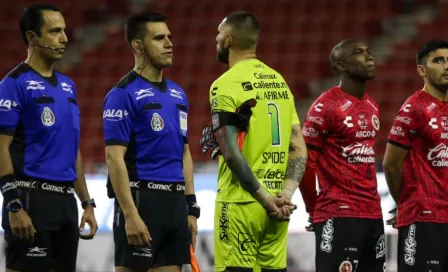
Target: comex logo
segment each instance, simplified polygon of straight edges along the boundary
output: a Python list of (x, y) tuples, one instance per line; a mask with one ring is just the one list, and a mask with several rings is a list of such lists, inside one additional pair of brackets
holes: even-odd
[(150, 248), (142, 248), (136, 247), (135, 246), (134, 251), (132, 254), (133, 256), (144, 257), (152, 257), (152, 249)]
[(66, 91), (67, 92), (73, 93), (72, 86), (64, 82), (61, 83), (62, 90)]
[(47, 254), (46, 249), (47, 251), (47, 248), (43, 248), (36, 247), (32, 248), (29, 248), (29, 252), (25, 255), (27, 256), (30, 257), (45, 257)]
[(139, 91), (134, 93), (137, 95), (136, 100), (139, 100), (145, 97), (154, 96), (154, 94), (151, 90), (153, 89), (151, 88), (147, 89), (142, 89)]
[(41, 85), (43, 82), (33, 81), (35, 80), (31, 80), (26, 82), (28, 83), (27, 90), (44, 90), (45, 88), (45, 86)]

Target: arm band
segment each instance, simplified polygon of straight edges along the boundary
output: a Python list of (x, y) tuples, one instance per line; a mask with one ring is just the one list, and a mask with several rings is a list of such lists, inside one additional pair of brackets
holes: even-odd
[(196, 199), (196, 195), (194, 194), (190, 194), (192, 195), (185, 195), (186, 199), (188, 211), (188, 215), (195, 216), (193, 217), (199, 218), (200, 216), (200, 208), (197, 204)]
[(248, 125), (249, 119), (245, 120), (247, 118), (244, 118), (241, 114), (229, 112), (216, 112), (212, 114), (212, 119), (213, 131), (215, 132), (220, 128), (226, 126), (234, 126), (238, 128), (239, 129), (246, 129)]
[(19, 198), (19, 192), (16, 185), (15, 180), (15, 175), (11, 174), (7, 175), (0, 178), (0, 190), (3, 196), (5, 204), (6, 203), (8, 203), (13, 200)]

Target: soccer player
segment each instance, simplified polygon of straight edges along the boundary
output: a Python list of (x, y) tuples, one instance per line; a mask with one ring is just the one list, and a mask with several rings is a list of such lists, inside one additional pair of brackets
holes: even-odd
[[(306, 162), (306, 147), (301, 134), (301, 129), (294, 102), (294, 98), (286, 82), (280, 74), (255, 57), (260, 29), (259, 20), (253, 15), (246, 12), (236, 12), (227, 16), (218, 27), (217, 46), (218, 61), (229, 65), (229, 70), (216, 80), (210, 88), (210, 101), (212, 112), (212, 129), (206, 128), (202, 144), (205, 153), (213, 152), (219, 155), (218, 191), (215, 208), (215, 228), (214, 237), (215, 271), (250, 271), (254, 268), (270, 271), (286, 271), (288, 221), (281, 221), (288, 217), (292, 210), (290, 201), (304, 173)], [(210, 131), (216, 134), (216, 143), (213, 137), (208, 137), (208, 142), (204, 139), (211, 135)]]
[(404, 103), (396, 116), (390, 133), (383, 164), (386, 180), (392, 197), (398, 205), (397, 220), (396, 225), (399, 231), (398, 250), (398, 271), (402, 272), (417, 271), (431, 271), (435, 272), (448, 271), (448, 200), (446, 196), (448, 191), (448, 105), (446, 104), (448, 87), (448, 41), (430, 41), (420, 48), (417, 53), (417, 72), (424, 80), (424, 87), (409, 97)]
[[(42, 271), (37, 269), (52, 269), (52, 271), (75, 271), (79, 238), (92, 239), (98, 227), (94, 215), (95, 202), (89, 196), (85, 180), (79, 148), (80, 128), (80, 114), (77, 102), (75, 85), (71, 79), (53, 69), (54, 63), (63, 57), (64, 49), (68, 42), (65, 30), (64, 17), (56, 7), (50, 5), (34, 4), (24, 10), (20, 20), (20, 29), (28, 51), (27, 59), (12, 70), (0, 83), (0, 189), (4, 197), (2, 217), (2, 226), (5, 231), (6, 249), (6, 271)], [(74, 192), (79, 196), (84, 212), (80, 228), (83, 229), (86, 221), (90, 226), (90, 233), (79, 235), (78, 210)]]
[(109, 192), (110, 197), (116, 196), (114, 222), (115, 264), (117, 272), (146, 270), (171, 272), (181, 271), (182, 265), (190, 263), (190, 244), (195, 245), (197, 230), (196, 222), (200, 215), (200, 209), (196, 202), (193, 179), (193, 164), (188, 143), (188, 128), (187, 124), (188, 108), (187, 96), (179, 85), (163, 77), (163, 68), (171, 66), (173, 59), (173, 45), (171, 41), (171, 34), (165, 22), (167, 17), (157, 13), (143, 13), (131, 17), (125, 24), (125, 37), (135, 57), (135, 68), (122, 78), (106, 96), (103, 113), (107, 163), (110, 177)]
[[(308, 148), (308, 156), (307, 169), (301, 185), (302, 195), (311, 213), (316, 240), (316, 268), (318, 272), (339, 271), (385, 271), (385, 248), (384, 227), (376, 179), (374, 146), (376, 137), (380, 128), (380, 110), (374, 100), (365, 93), (366, 82), (375, 78), (375, 68), (373, 58), (369, 49), (363, 42), (355, 39), (346, 39), (337, 44), (332, 50), (330, 58), (332, 69), (340, 76), (340, 84), (322, 94), (312, 105), (307, 113), (302, 132)], [(317, 200), (315, 186), (316, 174), (318, 178)]]

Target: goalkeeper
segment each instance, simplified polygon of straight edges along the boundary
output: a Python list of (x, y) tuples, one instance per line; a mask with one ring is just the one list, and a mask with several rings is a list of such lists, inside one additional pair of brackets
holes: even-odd
[(218, 60), (229, 65), (229, 70), (214, 82), (210, 89), (210, 101), (212, 112), (212, 125), (203, 130), (203, 137), (201, 141), (202, 151), (214, 158), (219, 156), (218, 191), (216, 199), (214, 237), (215, 271), (253, 271), (253, 269), (264, 271), (286, 271), (287, 254), (286, 250), (288, 223), (289, 217), (295, 207), (291, 203), (291, 199), (303, 175), (307, 158), (307, 153), (294, 103), (293, 95), (281, 75), (256, 58), (256, 49), (259, 33), (259, 23), (256, 17), (247, 12), (236, 12), (227, 16), (218, 27), (217, 48)]

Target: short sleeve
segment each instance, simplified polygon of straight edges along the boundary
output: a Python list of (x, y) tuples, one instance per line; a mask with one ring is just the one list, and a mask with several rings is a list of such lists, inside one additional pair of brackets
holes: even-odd
[(14, 136), (17, 125), (18, 125), (24, 102), (24, 98), (18, 83), (16, 79), (9, 77), (7, 77), (0, 82), (0, 134)]
[(330, 114), (331, 116), (331, 110), (322, 100), (318, 99), (313, 104), (310, 108), (307, 114), (303, 125), (302, 134), (306, 143), (308, 147), (315, 150), (320, 151), (323, 146), (326, 135), (330, 129), (331, 121)]
[(132, 128), (132, 116), (134, 116), (133, 108), (133, 102), (131, 97), (124, 89), (114, 89), (106, 96), (103, 111), (103, 123), (105, 143), (106, 145), (118, 145), (127, 146), (131, 138)]
[(395, 118), (391, 129), (389, 133), (388, 142), (389, 143), (394, 145), (405, 149), (409, 149), (412, 143), (414, 137), (413, 136), (417, 133), (419, 125), (419, 111), (418, 106), (410, 103), (406, 102), (401, 108)]
[(234, 95), (235, 84), (233, 84), (222, 82), (215, 82), (211, 87), (209, 97), (212, 114), (214, 112), (224, 111), (229, 112), (235, 112), (238, 106), (236, 101)]

